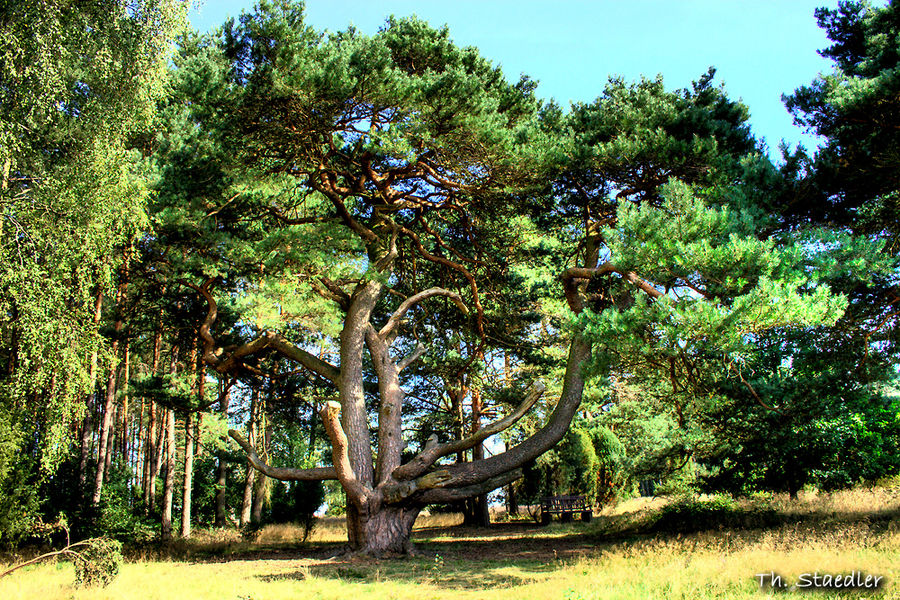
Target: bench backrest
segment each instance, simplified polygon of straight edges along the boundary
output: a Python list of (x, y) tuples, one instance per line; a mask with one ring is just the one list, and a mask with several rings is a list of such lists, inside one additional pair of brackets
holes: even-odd
[(546, 510), (559, 511), (571, 511), (588, 510), (587, 502), (585, 496), (554, 496), (543, 498), (541, 502), (542, 507)]

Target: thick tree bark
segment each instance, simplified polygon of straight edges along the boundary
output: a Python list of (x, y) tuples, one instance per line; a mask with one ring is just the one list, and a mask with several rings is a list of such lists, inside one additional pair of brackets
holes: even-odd
[(358, 481), (363, 485), (371, 488), (374, 482), (374, 472), (363, 386), (363, 354), (366, 334), (368, 330), (372, 312), (381, 294), (383, 286), (380, 282), (370, 280), (358, 285), (351, 296), (350, 303), (340, 337), (340, 354), (341, 374), (339, 380), (339, 396), (341, 408), (341, 424), (348, 439), (348, 453), (351, 467)]
[(451, 465), (446, 468), (452, 477), (444, 487), (429, 490), (423, 493), (421, 500), (430, 503), (452, 501), (457, 495), (452, 488), (467, 488), (481, 484), (522, 467), (525, 463), (536, 458), (551, 448), (563, 438), (581, 401), (584, 385), (584, 378), (581, 371), (583, 365), (591, 356), (591, 343), (576, 334), (571, 344), (560, 398), (546, 425), (532, 436), (516, 446), (492, 457), (470, 463)]
[[(217, 348), (210, 329), (216, 318), (216, 305), (207, 284), (192, 287), (207, 299), (210, 310), (199, 332), (204, 340), (204, 360), (222, 373), (250, 368), (242, 363), (244, 358), (267, 349), (277, 351), (337, 385), (339, 402), (327, 402), (320, 413), (331, 443), (333, 468), (299, 469), (272, 468), (256, 454), (255, 445), (261, 441), (251, 426), (250, 442), (234, 431), (229, 433), (247, 452), (250, 465), (272, 477), (289, 480), (338, 478), (347, 496), (347, 529), (351, 551), (376, 555), (412, 552), (411, 530), (420, 508), (431, 503), (453, 502), (484, 495), (521, 477), (521, 466), (555, 445), (563, 437), (581, 401), (584, 384), (581, 367), (591, 356), (591, 344), (576, 334), (572, 342), (561, 397), (545, 426), (529, 439), (495, 457), (477, 458), (471, 463), (454, 464), (435, 471), (434, 466), (441, 457), (478, 447), (489, 437), (513, 425), (532, 406), (544, 389), (537, 383), (525, 395), (522, 405), (505, 418), (482, 427), (479, 423), (470, 436), (442, 444), (432, 438), (416, 458), (406, 464), (400, 464), (403, 390), (399, 387), (399, 372), (422, 354), (420, 349), (400, 361), (390, 355), (391, 345), (404, 313), (416, 302), (434, 295), (450, 295), (429, 290), (405, 301), (379, 332), (371, 322), (373, 310), (383, 292), (381, 280), (363, 279), (349, 295), (336, 285), (324, 283), (331, 297), (346, 312), (340, 339), (340, 369), (328, 365), (304, 350), (291, 346), (275, 334), (266, 334), (226, 354)], [(363, 354), (367, 346), (378, 378), (380, 402), (377, 465), (374, 464), (363, 387)], [(365, 238), (371, 264), (385, 276), (390, 274), (390, 262), (396, 254), (394, 241), (379, 240), (372, 231), (359, 226), (377, 239)], [(242, 524), (249, 519), (253, 471), (248, 469)], [(575, 286), (572, 296), (580, 300), (581, 287)], [(394, 248), (388, 253), (382, 252), (389, 244)], [(576, 313), (582, 305), (571, 305)]]
[(416, 553), (411, 538), (413, 525), (421, 509), (420, 505), (402, 506), (385, 506), (366, 515), (361, 514), (359, 510), (348, 504), (347, 521), (350, 549), (355, 553), (379, 557), (387, 555), (408, 555)]

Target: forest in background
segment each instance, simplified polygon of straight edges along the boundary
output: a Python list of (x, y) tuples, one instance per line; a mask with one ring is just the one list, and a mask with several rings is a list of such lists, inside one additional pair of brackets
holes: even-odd
[(307, 520), (322, 504), (348, 515), (352, 548), (406, 550), (409, 530), (386, 534), (425, 506), (461, 509), (470, 522), (485, 522), (491, 490), (499, 489), (511, 510), (547, 494), (582, 493), (598, 504), (638, 493), (798, 491), (807, 485), (830, 491), (895, 475), (900, 469), (897, 379), (898, 291), (898, 113), (900, 8), (849, 2), (816, 15), (833, 44), (822, 51), (836, 71), (784, 96), (798, 125), (825, 137), (819, 152), (785, 149), (773, 160), (747, 126), (748, 108), (728, 97), (710, 69), (688, 89), (668, 90), (661, 79), (609, 80), (594, 102), (564, 107), (538, 100), (527, 76), (513, 82), (475, 49), (454, 46), (450, 32), (413, 19), (391, 19), (372, 37), (351, 30), (326, 35), (304, 25), (302, 4), (269, 1), (206, 37), (185, 28), (185, 4), (169, 0), (5, 5), (0, 17), (0, 341), (0, 543), (13, 547), (63, 518), (76, 539), (100, 534), (137, 542), (191, 535), (192, 527), (252, 527), (252, 523)]

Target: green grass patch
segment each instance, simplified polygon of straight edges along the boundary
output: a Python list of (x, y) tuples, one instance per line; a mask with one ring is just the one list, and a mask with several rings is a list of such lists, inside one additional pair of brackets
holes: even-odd
[[(589, 525), (578, 522), (541, 527), (532, 523), (509, 522), (482, 529), (424, 520), (414, 534), (421, 556), (399, 560), (371, 560), (332, 558), (340, 547), (341, 524), (327, 522), (314, 541), (299, 543), (286, 528), (264, 530), (256, 542), (243, 541), (227, 532), (203, 532), (194, 540), (178, 542), (176, 553), (126, 561), (117, 579), (105, 588), (76, 588), (72, 563), (36, 565), (0, 581), (0, 597), (5, 600), (194, 599), (257, 600), (291, 598), (331, 600), (467, 599), (490, 600), (553, 599), (565, 600), (682, 598), (692, 600), (772, 597), (772, 592), (760, 589), (755, 574), (775, 571), (793, 583), (801, 573), (846, 573), (859, 570), (885, 576), (890, 582), (875, 595), (867, 592), (815, 594), (789, 589), (774, 594), (779, 598), (899, 598), (894, 582), (900, 573), (900, 490), (893, 488), (807, 496), (795, 503), (777, 497), (752, 500), (697, 498), (674, 502), (635, 500), (603, 512)], [(777, 515), (779, 523), (761, 528), (760, 515)], [(693, 527), (694, 532), (668, 530), (680, 526)]]

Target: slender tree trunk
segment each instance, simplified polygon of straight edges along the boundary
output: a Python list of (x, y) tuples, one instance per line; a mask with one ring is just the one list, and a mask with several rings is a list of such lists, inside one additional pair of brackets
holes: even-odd
[(167, 427), (168, 409), (162, 406), (157, 406), (157, 419), (159, 423), (156, 447), (156, 454), (154, 458), (154, 467), (151, 482), (154, 486), (155, 492), (155, 480), (161, 475), (165, 459), (165, 453), (167, 441)]
[[(257, 473), (255, 483), (251, 518), (253, 522), (260, 523), (262, 519), (262, 512), (265, 502), (267, 501), (271, 482), (268, 477), (261, 473)], [(266, 462), (268, 462), (271, 440), (272, 429), (264, 410), (264, 406), (262, 403), (258, 414), (257, 427), (257, 434), (261, 442), (261, 455)]]
[(176, 460), (175, 414), (173, 409), (165, 409), (166, 419), (166, 469), (163, 496), (163, 501), (161, 525), (161, 537), (165, 540), (172, 540), (173, 532), (172, 517)]
[(507, 494), (507, 506), (508, 514), (516, 517), (519, 513), (519, 508), (517, 495), (515, 485), (511, 483), (507, 487), (506, 496)]
[[(193, 464), (196, 439), (196, 423), (193, 412), (189, 409), (185, 413), (184, 422), (185, 439), (184, 446), (184, 466), (182, 496), (182, 509), (181, 536), (185, 538), (190, 537), (191, 531), (191, 511)], [(195, 398), (202, 401), (203, 388), (200, 383), (200, 379), (202, 371), (198, 362), (199, 357), (198, 348), (199, 340), (194, 345), (189, 356), (191, 368), (192, 391)]]
[[(86, 408), (82, 426), (80, 445), (79, 480), (82, 489), (86, 489), (87, 481), (87, 467), (91, 452), (91, 440), (93, 427), (92, 416), (97, 407), (96, 396), (98, 351), (94, 350), (91, 354), (90, 370), (89, 371), (90, 389), (85, 399)], [(98, 290), (95, 301), (93, 322), (94, 330), (98, 329), (101, 316), (103, 295), (102, 291)]]
[[(451, 410), (453, 414), (453, 434), (456, 439), (463, 439), (464, 435), (464, 420), (462, 396), (464, 392), (463, 384), (461, 383), (456, 387), (450, 387), (448, 391), (451, 404)], [(465, 462), (465, 451), (460, 451), (456, 453), (456, 459), (459, 464)]]
[(126, 285), (123, 281), (119, 286), (116, 301), (116, 320), (114, 324), (114, 331), (111, 351), (113, 360), (107, 381), (105, 402), (100, 433), (100, 442), (96, 474), (92, 499), (92, 505), (97, 506), (100, 501), (105, 472), (107, 468), (110, 451), (109, 445), (111, 429), (115, 412), (115, 398), (118, 369), (116, 363), (118, 355), (119, 337), (124, 325), (122, 315)]
[[(487, 494), (481, 494), (472, 498), (473, 506), (473, 516), (476, 524), (482, 526), (490, 526), (490, 514)], [(472, 405), (472, 424), (471, 433), (474, 434), (481, 429), (481, 418), (483, 410), (483, 404), (480, 389), (473, 387), (471, 391)], [(473, 462), (485, 459), (483, 443), (478, 443), (472, 448), (473, 456)]]
[(120, 451), (123, 464), (128, 464), (129, 460), (129, 431), (128, 422), (129, 400), (130, 358), (130, 340), (126, 338), (124, 345), (124, 358), (122, 388), (122, 416), (120, 428), (120, 434), (121, 438)]
[[(227, 523), (226, 508), (227, 474), (228, 470), (226, 461), (220, 455), (217, 460), (216, 502), (216, 506), (215, 527), (225, 527)], [(220, 410), (226, 420), (229, 405), (230, 395), (230, 391), (223, 390), (220, 394)]]
[(140, 489), (144, 507), (146, 510), (146, 453), (144, 452), (145, 432), (145, 419), (146, 399), (141, 396), (140, 403), (140, 409), (136, 428), (133, 428), (133, 438), (132, 442), (133, 458), (135, 465), (134, 471), (136, 479), (136, 486)]
[(245, 472), (245, 485), (242, 499), (240, 519), (239, 523), (242, 528), (250, 523), (252, 512), (252, 502), (256, 471), (248, 462)]
[[(163, 540), (172, 540), (173, 532), (172, 518), (176, 460), (176, 455), (175, 414), (173, 409), (164, 409), (166, 416), (166, 470), (163, 497), (163, 502), (161, 524), (161, 536)], [(175, 375), (177, 368), (177, 347), (173, 351), (171, 373)]]
[(182, 499), (182, 509), (181, 536), (185, 538), (190, 537), (191, 533), (191, 515), (192, 483), (194, 448), (194, 438), (195, 434), (193, 412), (187, 411), (185, 417), (185, 435), (184, 468)]
[[(157, 446), (157, 405), (151, 398), (149, 402), (149, 414), (144, 456), (144, 471), (145, 475), (144, 502), (147, 512), (151, 512), (155, 507), (156, 497), (156, 478), (159, 471), (159, 462)], [(158, 374), (161, 351), (161, 340), (162, 336), (159, 322), (157, 322), (157, 329), (154, 336), (154, 343), (151, 372), (154, 376)]]
[[(517, 495), (514, 482), (507, 486), (506, 494), (507, 498), (507, 511), (509, 515), (516, 516), (519, 514), (519, 508)], [(512, 367), (509, 352), (504, 351), (504, 357), (503, 380), (505, 386), (510, 386), (512, 379)]]
[(151, 512), (155, 505), (155, 497), (156, 457), (156, 446), (157, 414), (156, 404), (153, 400), (149, 400), (148, 415), (148, 422), (146, 434), (144, 453), (144, 463), (143, 467), (144, 475), (144, 502), (147, 512)]
[[(244, 527), (250, 522), (252, 514), (253, 493), (256, 475), (256, 471), (248, 461), (245, 477), (245, 484), (241, 508), (240, 521), (240, 526)], [(257, 443), (257, 422), (258, 400), (258, 391), (254, 388), (251, 393), (250, 419), (248, 425), (248, 437), (251, 445), (255, 446)]]

